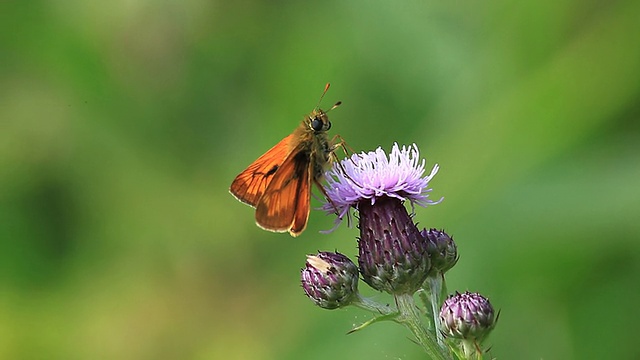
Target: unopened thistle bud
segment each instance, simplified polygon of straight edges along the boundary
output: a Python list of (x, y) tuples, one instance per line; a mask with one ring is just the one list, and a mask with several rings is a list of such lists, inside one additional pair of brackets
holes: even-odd
[(421, 233), (427, 241), (427, 248), (431, 261), (430, 277), (439, 273), (443, 274), (454, 266), (458, 260), (458, 256), (457, 247), (452, 237), (443, 231), (435, 229), (425, 229), (421, 231)]
[(445, 301), (441, 308), (440, 315), (441, 331), (445, 336), (455, 338), (475, 341), (479, 342), (488, 335), (495, 326), (496, 319), (493, 308), (488, 299), (477, 293), (471, 293), (467, 291), (463, 294), (457, 293), (448, 297)]
[(355, 264), (347, 257), (339, 253), (327, 252), (320, 252), (316, 255), (307, 255), (306, 267), (301, 270), (301, 281), (303, 289), (308, 297), (317, 305), (326, 309), (334, 309), (349, 305), (357, 296), (358, 275), (358, 270)]

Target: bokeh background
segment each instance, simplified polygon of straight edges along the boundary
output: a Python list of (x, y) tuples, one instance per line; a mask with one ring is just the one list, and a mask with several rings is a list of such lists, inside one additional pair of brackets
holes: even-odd
[[(442, 169), (432, 183), (434, 198), (445, 197), (443, 204), (415, 211), (421, 226), (444, 228), (455, 237), (462, 257), (448, 276), (449, 291), (480, 291), (502, 312), (498, 326), (487, 342), (497, 359), (638, 359), (640, 285), (640, 1), (377, 1), (277, 2), (188, 0), (44, 1), (0, 2), (0, 359), (423, 359), (422, 350), (410, 341), (410, 332), (392, 323), (381, 323), (349, 336), (346, 331), (372, 317), (358, 308), (327, 311), (315, 307), (299, 288), (299, 272), (309, 252), (337, 249), (355, 259), (357, 230), (343, 226), (328, 236), (317, 232), (332, 227), (334, 218), (312, 211), (308, 230), (298, 238), (262, 231), (254, 225), (252, 210), (229, 195), (227, 189), (234, 176), (293, 129), (315, 105), (327, 81), (333, 84), (322, 104), (325, 108), (342, 99), (343, 105), (332, 112), (332, 134), (341, 134), (356, 151), (417, 142), (429, 166), (438, 163)], [(362, 292), (385, 303), (393, 299), (362, 287)]]

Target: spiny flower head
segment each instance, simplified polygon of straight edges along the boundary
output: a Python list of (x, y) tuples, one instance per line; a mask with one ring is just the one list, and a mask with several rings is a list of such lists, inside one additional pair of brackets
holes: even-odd
[(392, 294), (413, 294), (421, 287), (431, 269), (431, 263), (427, 249), (427, 242), (412, 221), (405, 207), (399, 199), (383, 196), (373, 206), (368, 202), (364, 202), (359, 205), (359, 223), (360, 237), (358, 242), (359, 254), (358, 261), (363, 280), (374, 289)]
[(440, 314), (441, 332), (448, 337), (469, 340), (480, 341), (489, 334), (496, 324), (497, 317), (491, 304), (487, 298), (478, 293), (467, 292), (461, 294), (457, 292), (446, 299), (441, 308)]
[(442, 230), (433, 229), (423, 229), (420, 234), (427, 240), (427, 251), (429, 254), (432, 264), (430, 275), (434, 276), (438, 274), (443, 274), (453, 267), (458, 262), (458, 256), (457, 247), (452, 237), (450, 236)]
[(345, 255), (335, 252), (320, 252), (316, 255), (307, 255), (306, 267), (301, 270), (301, 282), (303, 289), (308, 297), (317, 305), (326, 309), (334, 309), (349, 305), (357, 296), (358, 274), (358, 269), (354, 263)]
[(327, 176), (328, 185), (324, 189), (330, 200), (323, 207), (326, 212), (338, 213), (340, 219), (349, 212), (350, 207), (358, 209), (360, 237), (358, 242), (359, 252), (358, 263), (363, 280), (375, 289), (393, 294), (412, 294), (420, 288), (431, 268), (431, 264), (427, 250), (428, 242), (414, 224), (404, 205), (405, 201), (423, 206), (438, 203), (428, 199), (429, 182), (438, 171), (438, 165), (434, 166), (429, 175), (425, 176), (425, 160), (420, 160), (419, 152), (416, 145), (400, 147), (395, 143), (389, 155), (380, 148), (372, 152), (355, 154), (335, 165)]

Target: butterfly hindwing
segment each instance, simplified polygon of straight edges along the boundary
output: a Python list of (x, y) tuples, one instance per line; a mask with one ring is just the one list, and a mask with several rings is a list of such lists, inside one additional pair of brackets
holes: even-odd
[(299, 145), (284, 161), (270, 182), (267, 189), (256, 205), (256, 222), (260, 227), (274, 231), (283, 232), (288, 231), (295, 237), (305, 229), (309, 213), (311, 189), (310, 166), (310, 154)]
[(304, 189), (304, 193), (299, 193), (296, 210), (294, 217), (293, 222), (289, 231), (291, 235), (296, 236), (303, 232), (305, 230), (308, 220), (310, 212), (310, 204), (311, 188), (312, 186), (310, 182), (312, 168), (309, 165), (306, 172), (307, 174), (306, 184), (301, 187)]

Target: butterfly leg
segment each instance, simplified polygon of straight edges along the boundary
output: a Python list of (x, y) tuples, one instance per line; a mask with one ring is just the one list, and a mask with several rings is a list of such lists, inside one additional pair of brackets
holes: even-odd
[(313, 181), (316, 186), (322, 193), (324, 197), (332, 206), (336, 215), (339, 215), (339, 212), (336, 205), (328, 195), (326, 191), (323, 186), (318, 179), (314, 179)]
[[(323, 194), (323, 195), (332, 206), (334, 210), (334, 213), (342, 220), (344, 215), (341, 215), (338, 210), (337, 207), (330, 197), (329, 197), (324, 188), (317, 179), (314, 179), (314, 182)], [(347, 210), (346, 215), (347, 223), (350, 228), (351, 226), (352, 221), (351, 218), (351, 212)]]
[(331, 151), (333, 154), (337, 148), (341, 148), (347, 157), (350, 157), (351, 154), (355, 153), (355, 152), (338, 133), (337, 135), (334, 135), (331, 141), (332, 147)]
[(333, 144), (330, 150), (330, 158), (337, 163), (345, 177), (349, 179), (353, 183), (359, 186), (359, 184), (348, 175), (342, 164), (335, 153), (335, 150), (340, 147), (352, 164), (357, 165), (353, 161), (351, 154), (356, 153), (346, 142), (340, 135), (336, 134), (332, 139), (331, 143)]

